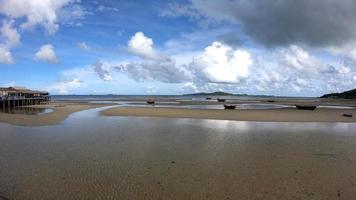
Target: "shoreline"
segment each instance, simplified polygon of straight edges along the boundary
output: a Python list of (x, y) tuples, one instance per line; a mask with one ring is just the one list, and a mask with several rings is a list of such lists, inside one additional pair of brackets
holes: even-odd
[(168, 108), (150, 108), (128, 107), (119, 107), (117, 108), (113, 108), (101, 111), (101, 115), (106, 116), (123, 116), (146, 117), (182, 118), (205, 119), (225, 120), (240, 121), (249, 121), (272, 122), (332, 122), (355, 123), (356, 119), (355, 117), (350, 118), (341, 116), (345, 113), (356, 115), (356, 109), (336, 109), (320, 108), (314, 111), (300, 110), (290, 108), (250, 110), (223, 110), (201, 109)]
[[(183, 108), (176, 107), (174, 108), (150, 107), (133, 107), (121, 107), (109, 108), (100, 112), (101, 116), (113, 116), (150, 117), (173, 118), (211, 119), (218, 120), (269, 122), (327, 122), (331, 123), (335, 122), (352, 123), (356, 123), (356, 109), (342, 109), (320, 108), (314, 111), (298, 110), (294, 108), (261, 109), (227, 110)], [(98, 103), (92, 103), (85, 101), (56, 101), (49, 104), (40, 105), (24, 106), (30, 108), (40, 108), (53, 109), (53, 112), (37, 115), (15, 114), (0, 113), (0, 123), (4, 123), (12, 125), (33, 127), (40, 126), (56, 125), (63, 121), (70, 115), (74, 113), (90, 109), (105, 107), (118, 104)], [(204, 105), (210, 103), (210, 102), (180, 102), (177, 105)], [(341, 116), (345, 113), (351, 114), (354, 116), (350, 118)], [(270, 103), (273, 104), (279, 104), (280, 102)], [(211, 105), (221, 105), (217, 103), (215, 104), (208, 104)], [(284, 105), (287, 105), (284, 101)]]
[(4, 113), (0, 112), (0, 123), (4, 123), (12, 125), (21, 126), (33, 126), (31, 127), (54, 125), (58, 124), (66, 119), (70, 115), (74, 113), (90, 109), (98, 108), (108, 106), (111, 104), (99, 104), (84, 102), (75, 102), (77, 103), (69, 102), (52, 102), (48, 104), (39, 105), (23, 106), (29, 108), (38, 108), (53, 109), (53, 112), (37, 115), (16, 114), (12, 114)]

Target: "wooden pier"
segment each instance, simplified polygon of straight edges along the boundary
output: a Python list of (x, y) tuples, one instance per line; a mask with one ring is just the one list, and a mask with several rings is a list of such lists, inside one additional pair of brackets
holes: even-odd
[(14, 87), (11, 87), (7, 88), (0, 88), (0, 109), (4, 110), (6, 109), (18, 107), (23, 106), (33, 105), (37, 105), (49, 102), (51, 99), (48, 92), (42, 91), (31, 90), (24, 88)]

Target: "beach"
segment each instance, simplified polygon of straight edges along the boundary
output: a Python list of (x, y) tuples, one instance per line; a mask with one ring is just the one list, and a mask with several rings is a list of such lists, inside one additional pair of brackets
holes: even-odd
[[(356, 151), (355, 117), (342, 117), (343, 113), (356, 114), (353, 101), (283, 99), (268, 103), (266, 99), (229, 99), (225, 102), (217, 102), (216, 100), (163, 98), (155, 100), (155, 105), (146, 105), (146, 97), (118, 99), (78, 99), (55, 101), (48, 104), (23, 107), (27, 113), (16, 114), (0, 113), (0, 199), (136, 199), (140, 200), (169, 199), (252, 199), (310, 199), (319, 200), (352, 199), (356, 198)], [(305, 104), (318, 104), (319, 108), (313, 111), (299, 110), (294, 107), (294, 103)], [(224, 103), (238, 105), (237, 110), (224, 110)], [(35, 109), (49, 109), (48, 113), (32, 114)]]
[(100, 108), (74, 113), (58, 125), (35, 127), (21, 127), (0, 123), (0, 196), (4, 199), (140, 199), (212, 199), (310, 199), (319, 200), (352, 199), (356, 198), (356, 154), (355, 150), (356, 138), (354, 131), (356, 127), (354, 123), (313, 123), (247, 122), (223, 120), (135, 117), (103, 117), (98, 114), (107, 108)]

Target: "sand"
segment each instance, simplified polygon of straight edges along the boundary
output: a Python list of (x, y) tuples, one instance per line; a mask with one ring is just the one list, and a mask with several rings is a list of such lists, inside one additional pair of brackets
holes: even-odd
[(52, 102), (52, 103), (41, 105), (28, 106), (28, 107), (39, 108), (46, 108), (53, 109), (53, 112), (40, 115), (13, 114), (9, 114), (0, 112), (0, 123), (7, 123), (12, 125), (25, 126), (37, 126), (54, 125), (59, 123), (68, 117), (72, 113), (98, 107), (108, 106), (108, 104), (95, 104), (83, 102), (59, 102), (61, 103)]
[(270, 200), (274, 199), (289, 200), (305, 199), (310, 200), (333, 200), (337, 199), (352, 200), (356, 199), (356, 145), (355, 123), (273, 123), (214, 120), (183, 119), (139, 117), (100, 117), (96, 110), (88, 110), (75, 117), (69, 117), (68, 122), (53, 126), (37, 127), (22, 127), (0, 124), (0, 196), (9, 199), (25, 200), (34, 199), (73, 199), (104, 200), (108, 199), (139, 200), (186, 200), (214, 200), (218, 199), (259, 200)]
[[(158, 117), (181, 118), (210, 119), (245, 121), (255, 121), (278, 122), (356, 122), (356, 109), (335, 109), (321, 108), (314, 111), (300, 110), (292, 108), (275, 109), (253, 110), (224, 110), (202, 109), (167, 108), (157, 108), (135, 107), (119, 107), (106, 110), (100, 113), (106, 116), (139, 116)], [(353, 114), (354, 117), (349, 118), (342, 115), (345, 113)]]

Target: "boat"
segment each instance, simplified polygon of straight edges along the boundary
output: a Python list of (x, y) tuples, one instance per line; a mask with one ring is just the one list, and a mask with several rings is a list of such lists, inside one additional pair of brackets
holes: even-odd
[(275, 102), (275, 100), (267, 100), (267, 102), (271, 103)]
[(211, 100), (213, 98), (207, 97), (206, 96), (206, 100)]
[(217, 98), (217, 101), (220, 102), (225, 102), (227, 100), (225, 99)]
[(146, 101), (147, 104), (151, 104), (151, 105), (155, 104), (155, 101), (151, 100)]
[(343, 116), (346, 117), (353, 117), (353, 115), (348, 113), (344, 113)]
[(225, 104), (224, 107), (226, 109), (235, 109), (236, 107), (236, 105), (229, 105)]
[(318, 107), (317, 106), (311, 105), (296, 105), (298, 104), (295, 105), (297, 109), (302, 110), (314, 110)]

